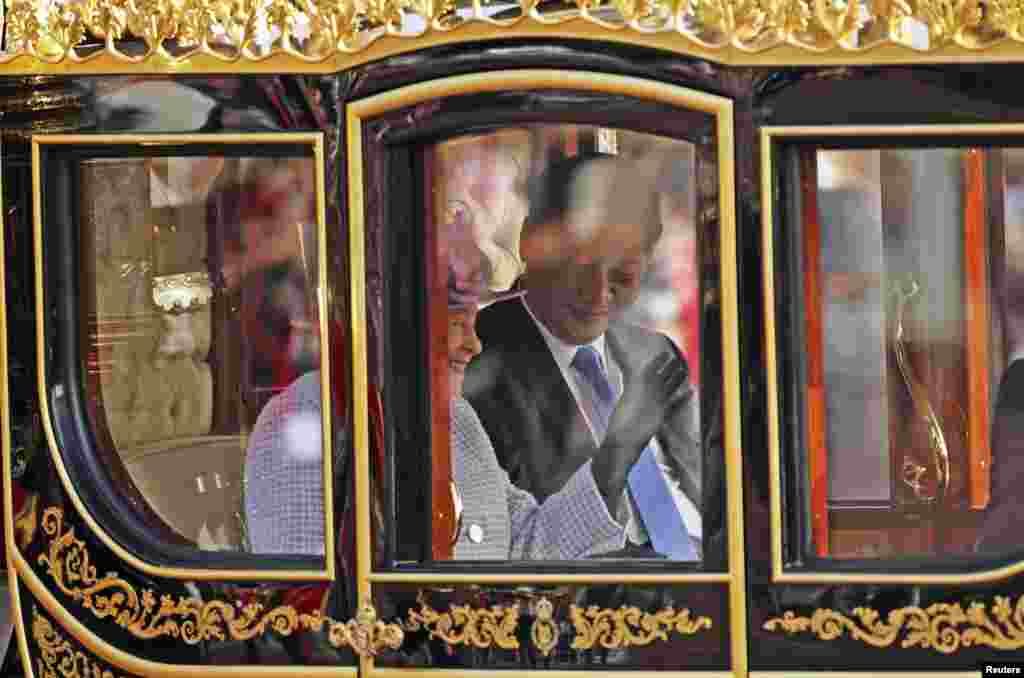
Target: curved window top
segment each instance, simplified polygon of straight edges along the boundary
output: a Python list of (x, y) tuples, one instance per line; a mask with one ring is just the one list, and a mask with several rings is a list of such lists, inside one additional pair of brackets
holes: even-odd
[[(55, 459), (91, 527), (128, 562), (155, 574), (196, 578), (332, 578), (333, 558), (324, 559), (325, 543), (332, 544), (330, 488), (330, 417), (323, 320), (324, 191), (322, 141), (318, 133), (128, 137), (109, 136), (36, 137), (35, 164), (42, 208), (37, 230), (40, 305), (56, 308), (54, 317), (39, 313), (39, 347), (52, 346), (52, 360), (39, 365)], [(317, 545), (296, 541), (298, 523), (321, 536)], [(297, 390), (287, 388), (296, 379), (311, 386), (301, 392), (310, 407), (299, 407)]]
[[(349, 107), (352, 234), (365, 236), (368, 326), (384, 328), (367, 340), (369, 385), (381, 387), (384, 417), (368, 416), (370, 441), (381, 436), (384, 454), (366, 461), (384, 464), (384, 540), (374, 552), (370, 581), (412, 581), (456, 575), (461, 581), (612, 581), (630, 576), (677, 581), (727, 581), (725, 505), (738, 497), (724, 480), (725, 457), (739, 451), (723, 441), (722, 406), (735, 393), (727, 382), (723, 344), (735, 340), (724, 317), (734, 312), (732, 202), (720, 197), (731, 162), (727, 101), (639, 79), (548, 71), (519, 71), (446, 79), (372, 97)], [(625, 469), (638, 469), (640, 455), (649, 473), (633, 487), (609, 482), (597, 459), (621, 460)], [(573, 363), (575, 349), (594, 343), (604, 388)], [(644, 522), (642, 502), (656, 494), (650, 484), (659, 484), (665, 510)], [(644, 369), (665, 359), (662, 384), (643, 384)], [(637, 411), (658, 414), (645, 434)], [(676, 519), (670, 526), (651, 524), (669, 512)], [(608, 452), (618, 439), (632, 451)], [(370, 499), (380, 488), (362, 486)]]

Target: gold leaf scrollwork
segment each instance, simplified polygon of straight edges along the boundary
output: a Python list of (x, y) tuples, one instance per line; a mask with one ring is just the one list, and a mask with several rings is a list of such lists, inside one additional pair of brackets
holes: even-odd
[[(589, 650), (598, 646), (609, 649), (648, 645), (657, 640), (668, 640), (670, 634), (692, 635), (712, 627), (711, 618), (704, 616), (694, 617), (688, 609), (677, 611), (671, 607), (652, 613), (646, 613), (635, 607), (605, 609), (594, 606), (586, 608), (570, 605), (569, 612), (576, 634), (571, 647), (576, 650)], [(516, 635), (521, 605), (495, 606), (488, 608), (475, 608), (465, 605), (449, 605), (450, 612), (440, 613), (427, 604), (421, 591), (418, 600), (421, 608), (411, 611), (404, 626), (406, 631), (426, 629), (431, 636), (453, 646), (464, 645), (483, 649), (495, 646), (505, 649), (517, 649), (519, 645)], [(560, 635), (560, 624), (555, 614), (555, 605), (545, 596), (538, 596), (530, 604), (534, 619), (529, 628), (531, 644), (547, 658), (557, 647)]]
[(978, 602), (970, 603), (966, 609), (959, 603), (937, 603), (925, 608), (909, 606), (892, 610), (883, 621), (879, 612), (871, 608), (861, 607), (854, 609), (851, 616), (829, 609), (816, 609), (810, 617), (798, 616), (794, 611), (786, 611), (782, 616), (769, 619), (763, 625), (764, 630), (791, 634), (809, 631), (821, 639), (829, 641), (846, 636), (875, 647), (888, 647), (899, 641), (902, 648), (918, 647), (935, 650), (943, 654), (951, 654), (963, 647), (983, 646), (1003, 650), (1016, 650), (1024, 647), (1024, 595), (1011, 604), (1011, 598), (997, 596), (991, 606)]
[(982, 18), (982, 8), (979, 0), (916, 0), (914, 16), (929, 27), (929, 34), (935, 45), (943, 45), (955, 42), (963, 43), (967, 34), (973, 29), (980, 25)]
[(33, 608), (32, 636), (40, 652), (36, 665), (38, 678), (126, 678), (121, 674), (117, 674), (73, 646), (49, 621)]
[(535, 604), (535, 619), (531, 626), (531, 640), (533, 644), (545, 657), (549, 656), (557, 645), (559, 635), (557, 622), (553, 620), (554, 607), (549, 599), (542, 597)]
[(50, 538), (48, 550), (37, 558), (59, 590), (101, 619), (109, 618), (137, 638), (148, 639), (168, 636), (192, 645), (208, 640), (248, 640), (269, 631), (285, 636), (301, 630), (319, 632), (326, 626), (329, 642), (336, 647), (348, 647), (361, 656), (373, 656), (385, 649), (398, 649), (405, 638), (400, 626), (379, 620), (371, 604), (363, 604), (355, 619), (342, 623), (317, 613), (300, 613), (293, 606), (281, 605), (265, 612), (261, 604), (212, 600), (205, 603), (193, 598), (159, 595), (149, 588), (138, 592), (132, 584), (112, 573), (99, 577), (84, 543), (75, 537), (73, 528), (63, 529), (63, 510), (52, 506), (43, 512), (42, 529)]
[(989, 0), (985, 11), (992, 16), (992, 24), (1001, 28), (1013, 39), (1019, 41), (1024, 41), (1024, 4), (1017, 0)]
[(648, 645), (656, 640), (667, 640), (670, 632), (686, 635), (693, 635), (703, 629), (711, 629), (712, 623), (711, 618), (704, 616), (693, 617), (689, 609), (676, 610), (669, 607), (654, 613), (645, 613), (636, 607), (621, 607), (617, 609), (605, 609), (594, 606), (583, 608), (571, 605), (570, 617), (577, 633), (572, 644), (573, 649), (582, 650), (591, 649), (598, 645), (609, 649)]
[[(382, 37), (413, 42), (467, 23), (487, 24), (497, 36), (524, 23), (555, 25), (572, 15), (600, 30), (637, 32), (672, 31), (680, 37), (682, 46), (700, 46), (703, 50), (735, 47), (747, 53), (758, 53), (784, 45), (815, 53), (830, 50), (858, 51), (901, 44), (927, 53), (953, 45), (970, 50), (983, 50), (1008, 40), (1024, 44), (1024, 11), (1019, 0), (573, 0), (570, 14), (544, 11), (537, 0), (517, 0), (516, 17), (496, 23), (481, 0), (6, 0), (6, 51), (0, 54), (0, 64), (26, 54), (48, 63), (88, 61), (95, 51), (81, 43), (90, 35), (104, 39), (103, 51), (123, 64), (156, 58), (162, 63), (181, 64), (197, 57), (211, 57), (225, 63), (255, 62), (280, 53), (306, 63), (315, 63), (364, 50)], [(144, 53), (122, 51), (119, 39), (139, 38), (147, 45)], [(908, 37), (905, 20), (912, 20), (927, 33), (923, 45)], [(418, 29), (410, 29), (409, 17), (415, 16)]]
[(406, 631), (426, 630), (432, 638), (437, 638), (452, 646), (466, 645), (482, 649), (494, 646), (504, 649), (519, 649), (519, 643), (515, 634), (519, 619), (519, 609), (517, 605), (507, 606), (495, 605), (487, 609), (478, 609), (465, 605), (451, 605), (448, 612), (438, 612), (429, 605), (421, 592), (418, 598), (420, 609), (410, 611), (408, 620), (404, 625)]
[(15, 542), (19, 549), (25, 550), (35, 537), (38, 525), (38, 508), (41, 497), (36, 493), (32, 493), (27, 496), (21, 509), (14, 517), (14, 528)]

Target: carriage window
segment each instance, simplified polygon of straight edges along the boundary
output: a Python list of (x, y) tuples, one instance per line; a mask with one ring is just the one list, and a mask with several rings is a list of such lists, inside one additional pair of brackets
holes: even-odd
[[(635, 132), (578, 125), (537, 125), (455, 138), (430, 146), (423, 157), (429, 189), (426, 220), (437, 235), (433, 346), (435, 423), (442, 408), (449, 415), (451, 488), (458, 515), (447, 556), (457, 560), (575, 560), (587, 558), (620, 558), (699, 562), (706, 542), (702, 473), (705, 462), (701, 434), (701, 243), (712, 253), (714, 226), (698, 227), (697, 157), (694, 143)], [(624, 483), (609, 483), (608, 468), (616, 462), (629, 474)]]
[[(93, 436), (97, 463), (104, 468), (115, 492), (137, 511), (136, 519), (165, 543), (204, 551), (323, 556), (325, 514), (320, 352), (318, 184), (313, 143), (213, 146), (118, 145), (76, 147), (72, 155), (55, 148), (48, 177), (62, 176), (72, 192), (77, 236), (77, 318), (83, 404)], [(42, 226), (48, 242), (60, 243), (61, 210), (52, 208)], [(63, 378), (60, 369), (50, 369), (51, 383)], [(46, 295), (62, 288), (50, 282)], [(62, 275), (53, 264), (48, 275)]]
[(793, 312), (804, 344), (799, 350), (805, 384), (802, 411), (807, 487), (807, 522), (815, 555), (841, 559), (1006, 553), (1019, 547), (1012, 533), (1016, 512), (1024, 499), (1013, 477), (1023, 439), (1016, 426), (1014, 386), (1024, 348), (1024, 293), (1020, 246), (1024, 239), (1024, 214), (1016, 197), (1024, 187), (1024, 155), (1017, 149), (934, 147), (850, 149), (798, 148), (788, 155), (786, 224), (799, 234), (795, 263), (804, 305)]

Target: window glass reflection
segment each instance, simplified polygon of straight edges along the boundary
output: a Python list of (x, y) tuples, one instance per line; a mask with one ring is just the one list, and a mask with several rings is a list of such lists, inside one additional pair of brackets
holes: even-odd
[[(85, 303), (88, 401), (100, 444), (118, 456), (133, 483), (165, 526), (199, 548), (209, 550), (250, 550), (261, 553), (318, 553), (295, 541), (295, 516), (323, 536), (321, 420), (294, 406), (286, 388), (319, 365), (316, 252), (317, 248), (312, 157), (256, 157), (182, 156), (85, 160), (79, 167), (83, 289), (88, 292)], [(254, 426), (263, 410), (281, 411), (282, 421), (274, 430)], [(266, 436), (286, 438), (285, 454), (264, 455)], [(318, 412), (320, 397), (318, 381), (314, 404)]]
[(892, 148), (861, 150), (800, 150), (793, 155), (798, 181), (792, 183), (799, 208), (788, 212), (801, 233), (802, 268), (805, 393), (804, 426), (812, 544), (816, 555), (838, 558), (873, 558), (1008, 551), (1017, 547), (1004, 529), (1021, 504), (1012, 480), (1004, 480), (1015, 464), (1012, 399), (1015, 358), (1015, 300), (1021, 298), (1012, 247), (1021, 240), (1014, 195), (1020, 182), (1016, 151), (982, 148)]
[(882, 192), (879, 180), (879, 151), (820, 152), (817, 205), (821, 229), (821, 268), (823, 297), (824, 377), (826, 400), (829, 501), (887, 501), (891, 494), (888, 458), (888, 430), (884, 394), (884, 359), (885, 337), (882, 275), (885, 268), (882, 222)]
[[(578, 126), (535, 126), (449, 140), (429, 150), (434, 202), (428, 219), (440, 232), (439, 262), (447, 271), (447, 286), (431, 303), (448, 318), (447, 354), (440, 354), (451, 400), (447, 413), (452, 431), (449, 463), (462, 514), (453, 531), (452, 557), (459, 559), (566, 559), (620, 557), (700, 561), (702, 550), (702, 459), (696, 365), (699, 351), (697, 234), (694, 225), (694, 147), (688, 143), (635, 133)], [(434, 450), (435, 464), (447, 461)]]

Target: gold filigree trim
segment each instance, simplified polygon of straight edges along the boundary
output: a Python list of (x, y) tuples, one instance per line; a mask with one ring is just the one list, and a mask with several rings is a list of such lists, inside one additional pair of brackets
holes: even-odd
[(38, 524), (38, 509), (40, 498), (39, 493), (30, 493), (25, 498), (23, 506), (13, 519), (15, 540), (18, 548), (22, 550), (26, 549), (35, 537)]
[(464, 645), (483, 649), (495, 646), (504, 649), (519, 649), (519, 644), (515, 634), (519, 619), (519, 609), (518, 605), (506, 606), (496, 605), (486, 609), (476, 609), (466, 605), (451, 605), (448, 612), (440, 613), (429, 605), (421, 592), (417, 599), (420, 604), (419, 610), (411, 610), (404, 628), (408, 631), (426, 630), (432, 638), (437, 638), (451, 646)]
[[(693, 617), (689, 609), (676, 610), (670, 607), (653, 613), (645, 612), (633, 606), (608, 609), (591, 606), (587, 608), (569, 605), (569, 615), (576, 632), (571, 647), (576, 650), (588, 650), (598, 646), (609, 649), (648, 645), (657, 640), (668, 641), (670, 633), (693, 635), (704, 629), (712, 629), (712, 620), (705, 616)], [(505, 649), (518, 649), (517, 630), (521, 604), (475, 609), (465, 605), (450, 605), (450, 612), (439, 613), (427, 604), (421, 591), (419, 598), (421, 609), (411, 611), (405, 630), (415, 631), (425, 628), (431, 636), (440, 639), (449, 645), (465, 645), (483, 649), (495, 646)], [(532, 645), (545, 656), (549, 656), (558, 645), (560, 633), (554, 606), (548, 598), (541, 596), (532, 605), (534, 620), (529, 627)]]
[(558, 626), (553, 618), (554, 606), (547, 598), (541, 597), (535, 605), (535, 618), (531, 626), (531, 640), (533, 644), (545, 657), (549, 655), (557, 645), (559, 636)]
[(656, 640), (667, 641), (671, 632), (683, 635), (693, 635), (704, 629), (712, 629), (712, 620), (706, 616), (693, 617), (689, 609), (676, 610), (670, 607), (653, 613), (645, 613), (636, 607), (621, 607), (617, 609), (607, 609), (591, 606), (585, 609), (574, 605), (570, 610), (570, 618), (577, 632), (571, 648), (579, 650), (591, 649), (597, 645), (608, 649), (647, 645)]
[(93, 658), (73, 646), (49, 621), (33, 608), (32, 636), (40, 652), (36, 665), (38, 678), (125, 678), (125, 674), (117, 674)]
[(74, 647), (49, 621), (33, 608), (32, 636), (41, 654), (37, 659), (37, 675), (41, 678), (116, 678), (122, 678), (124, 674), (116, 674), (99, 662)]
[(1002, 650), (1015, 650), (1024, 647), (1024, 595), (1013, 605), (1009, 597), (997, 596), (990, 608), (980, 602), (970, 603), (965, 611), (961, 604), (937, 603), (926, 608), (906, 607), (892, 610), (883, 621), (879, 612), (873, 609), (860, 607), (853, 610), (852, 617), (830, 609), (816, 609), (810, 617), (799, 616), (791, 611), (786, 611), (783, 616), (770, 619), (763, 624), (764, 630), (792, 634), (809, 631), (822, 640), (831, 641), (847, 635), (851, 638), (879, 648), (891, 646), (899, 640), (902, 648), (918, 647), (935, 650), (944, 654), (951, 654), (963, 647), (984, 646)]
[[(225, 62), (257, 62), (282, 52), (301, 62), (314, 63), (364, 50), (382, 37), (414, 41), (454, 30), (469, 23), (488, 24), (499, 32), (526, 23), (555, 26), (577, 18), (610, 32), (625, 30), (637, 34), (666, 33), (677, 35), (681, 42), (709, 50), (733, 48), (752, 54), (786, 45), (810, 52), (833, 50), (856, 52), (894, 44), (927, 53), (953, 45), (970, 50), (983, 50), (1007, 41), (1024, 43), (1024, 5), (1018, 0), (800, 0), (571, 0), (564, 2), (521, 0), (499, 5), (491, 0), (7, 0), (7, 50), (3, 62), (26, 54), (46, 63), (85, 62), (104, 52), (125, 63), (141, 63), (153, 57), (170, 66), (204, 55)], [(128, 38), (141, 42), (143, 48), (132, 51), (123, 45)], [(98, 37), (103, 44), (83, 45), (89, 35)]]
[(99, 578), (84, 543), (75, 537), (73, 528), (63, 529), (63, 510), (52, 506), (44, 511), (42, 525), (44, 532), (51, 538), (47, 553), (39, 555), (38, 562), (44, 566), (59, 590), (90, 611), (97, 619), (110, 618), (137, 638), (150, 639), (167, 636), (180, 639), (187, 644), (193, 645), (206, 640), (248, 640), (269, 631), (286, 637), (297, 631), (321, 632), (326, 626), (328, 640), (335, 647), (348, 647), (361, 656), (373, 656), (385, 649), (398, 649), (405, 638), (401, 626), (379, 621), (372, 605), (364, 604), (355, 618), (344, 623), (333, 620), (317, 611), (310, 614), (298, 612), (294, 607), (282, 605), (265, 612), (261, 604), (213, 600), (204, 603), (196, 599), (166, 595), (158, 596), (152, 589), (143, 589), (140, 593), (128, 582), (111, 572)]
[(33, 608), (32, 636), (41, 654), (37, 659), (37, 675), (41, 678), (116, 678), (124, 678), (124, 674), (116, 674), (105, 666), (80, 650), (76, 649), (49, 621)]
[(212, 298), (213, 292), (212, 284), (208, 272), (190, 272), (186, 273), (154, 277), (152, 281), (152, 299), (156, 307), (165, 313), (178, 314), (195, 311), (207, 306)]

